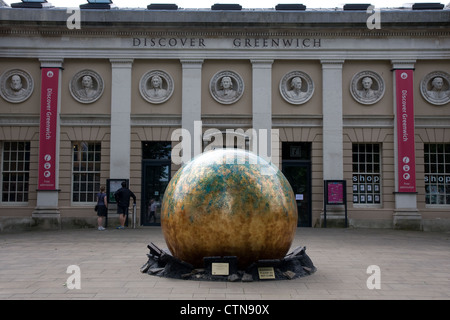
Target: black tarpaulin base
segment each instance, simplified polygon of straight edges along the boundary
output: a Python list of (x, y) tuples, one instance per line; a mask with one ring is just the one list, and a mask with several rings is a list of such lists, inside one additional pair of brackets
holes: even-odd
[(217, 281), (246, 282), (276, 280), (289, 280), (310, 275), (318, 270), (306, 253), (306, 247), (299, 247), (288, 254), (282, 259), (264, 260), (260, 260), (251, 264), (244, 270), (239, 270), (237, 266), (237, 257), (232, 256), (222, 257), (204, 257), (204, 268), (195, 268), (190, 264), (180, 260), (170, 254), (169, 250), (162, 250), (152, 243), (148, 245), (150, 251), (148, 255), (148, 261), (141, 267), (140, 272), (155, 276), (177, 279), (205, 281)]

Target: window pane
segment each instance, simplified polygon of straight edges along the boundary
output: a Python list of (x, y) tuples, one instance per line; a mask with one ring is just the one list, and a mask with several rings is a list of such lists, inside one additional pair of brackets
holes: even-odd
[(95, 202), (95, 194), (98, 192), (99, 186), (101, 166), (101, 143), (97, 142), (73, 142), (72, 173), (72, 179), (73, 183), (72, 190), (72, 202)]
[(170, 159), (171, 157), (171, 149), (172, 149), (170, 141), (143, 141), (142, 144), (143, 159)]
[(24, 202), (28, 201), (28, 191), (29, 167), (30, 142), (18, 141), (14, 141), (12, 142), (3, 142), (2, 155), (2, 175), (3, 181), (1, 193), (2, 192), (1, 202)]
[(381, 204), (381, 191), (380, 170), (381, 166), (380, 161), (380, 156), (379, 152), (380, 148), (379, 144), (352, 144), (352, 156), (353, 162), (352, 166), (353, 170), (353, 203), (374, 204)]
[(450, 144), (424, 144), (424, 161), (425, 183), (425, 204), (450, 205), (450, 157), (448, 157), (446, 152), (450, 149)]

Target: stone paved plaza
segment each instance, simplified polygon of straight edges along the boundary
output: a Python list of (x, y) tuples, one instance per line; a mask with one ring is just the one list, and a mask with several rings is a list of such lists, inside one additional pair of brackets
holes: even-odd
[[(105, 231), (90, 229), (51, 231), (34, 231), (0, 234), (0, 299), (154, 299), (163, 300), (172, 299), (195, 300), (239, 300), (352, 299), (450, 299), (450, 233), (441, 233), (379, 229), (298, 229), (292, 248), (306, 246), (306, 252), (317, 268), (317, 272), (309, 276), (292, 280), (244, 282), (217, 282), (168, 279), (141, 273), (139, 269), (147, 260), (147, 244), (152, 242), (162, 248), (166, 247), (160, 227), (143, 227), (135, 229), (118, 230), (111, 228)], [(71, 273), (67, 273), (67, 268), (73, 264), (81, 268), (80, 289), (69, 289), (67, 283)], [(367, 273), (368, 266), (379, 266), (380, 289), (369, 289), (367, 283), (374, 284), (374, 272)]]

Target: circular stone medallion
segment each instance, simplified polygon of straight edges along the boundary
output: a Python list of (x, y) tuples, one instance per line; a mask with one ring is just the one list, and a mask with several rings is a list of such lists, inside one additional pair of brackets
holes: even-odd
[(69, 89), (72, 96), (75, 100), (81, 103), (86, 104), (92, 103), (96, 101), (100, 98), (102, 94), (104, 89), (104, 85), (103, 80), (100, 75), (96, 72), (92, 70), (82, 70), (74, 75), (69, 85)]
[(244, 83), (240, 75), (233, 71), (220, 71), (213, 76), (210, 82), (210, 93), (214, 99), (218, 102), (222, 104), (232, 104), (238, 101), (242, 97), (244, 90)]
[(300, 105), (306, 103), (312, 96), (314, 92), (314, 83), (309, 75), (301, 71), (291, 71), (284, 76), (281, 80), (279, 86), (280, 93), (283, 98), (288, 102), (295, 105)]
[(139, 89), (142, 97), (147, 101), (154, 104), (160, 104), (166, 102), (172, 96), (174, 89), (174, 83), (170, 75), (164, 71), (158, 70), (152, 70), (143, 75), (140, 81)]
[(34, 87), (33, 80), (30, 74), (23, 70), (17, 69), (13, 69), (3, 73), (0, 78), (0, 94), (2, 98), (9, 102), (14, 103), (19, 103), (23, 102), (28, 99), (31, 95), (33, 91)]
[(374, 104), (380, 100), (384, 96), (385, 88), (384, 82), (381, 76), (376, 73), (372, 71), (363, 71), (354, 75), (351, 82), (350, 86), (350, 90), (351, 94), (356, 101), (362, 104), (366, 105), (370, 105)]
[(437, 71), (427, 74), (422, 80), (420, 86), (420, 90), (423, 97), (426, 101), (434, 105), (444, 105), (450, 102), (450, 76), (448, 73), (441, 71)]

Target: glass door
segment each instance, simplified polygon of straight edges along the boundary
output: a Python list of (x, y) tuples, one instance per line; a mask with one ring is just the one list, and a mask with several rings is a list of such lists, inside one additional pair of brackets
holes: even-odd
[(154, 225), (160, 225), (161, 209), (161, 203), (163, 199), (164, 193), (171, 177), (171, 141), (144, 141), (142, 144), (142, 153), (143, 157), (142, 162), (142, 185), (141, 220), (141, 225), (147, 226)]
[(283, 174), (285, 175), (291, 186), (294, 192), (296, 200), (298, 211), (298, 227), (311, 227), (311, 167), (310, 163), (290, 162), (289, 163), (283, 162), (282, 169)]
[(161, 203), (163, 199), (164, 193), (170, 179), (170, 163), (166, 163), (157, 161), (144, 161), (143, 168), (143, 192), (141, 216), (141, 224), (145, 226), (154, 225), (160, 225), (161, 207)]

